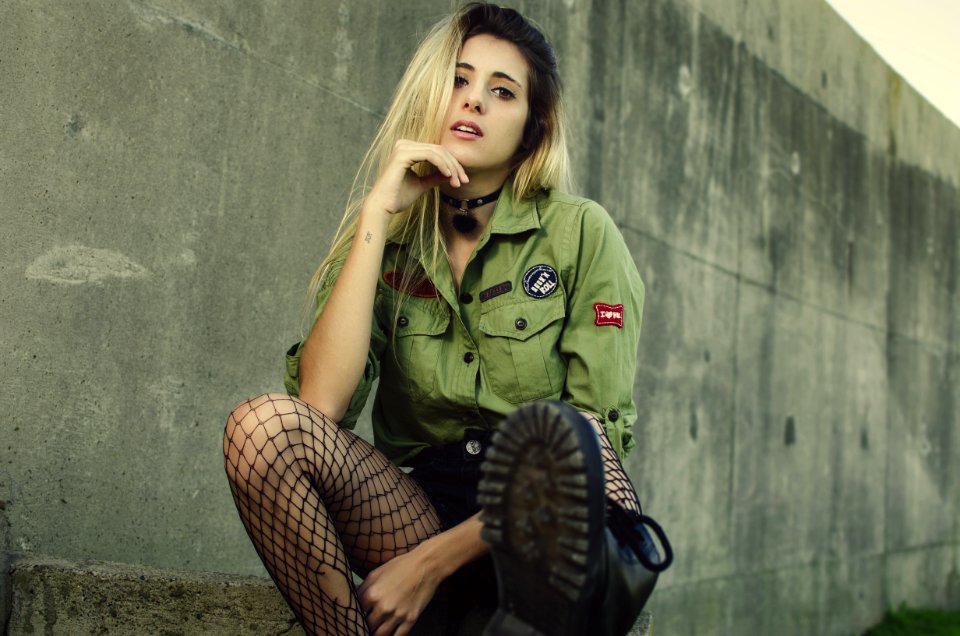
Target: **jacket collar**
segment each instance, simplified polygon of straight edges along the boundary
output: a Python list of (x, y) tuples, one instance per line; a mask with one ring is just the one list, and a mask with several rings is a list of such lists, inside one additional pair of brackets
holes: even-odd
[(513, 179), (509, 179), (505, 185), (492, 215), (488, 228), (489, 234), (516, 234), (541, 227), (537, 204), (539, 197), (535, 197), (517, 201), (514, 197)]

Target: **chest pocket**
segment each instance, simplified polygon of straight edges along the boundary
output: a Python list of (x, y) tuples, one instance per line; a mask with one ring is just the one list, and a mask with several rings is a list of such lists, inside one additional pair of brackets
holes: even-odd
[(556, 294), (548, 299), (532, 299), (491, 309), (480, 316), (479, 328), (483, 335), (479, 344), (483, 373), (493, 392), (507, 401), (515, 404), (559, 394), (562, 388), (566, 369), (558, 350), (557, 343), (563, 327), (565, 314), (564, 295)]
[(449, 311), (433, 299), (427, 301), (410, 298), (403, 305), (400, 315), (395, 322), (392, 348), (386, 354), (382, 363), (381, 382), (386, 383), (389, 387), (414, 399), (422, 399), (433, 392), (436, 384), (437, 369), (442, 349), (442, 340), (450, 321)]

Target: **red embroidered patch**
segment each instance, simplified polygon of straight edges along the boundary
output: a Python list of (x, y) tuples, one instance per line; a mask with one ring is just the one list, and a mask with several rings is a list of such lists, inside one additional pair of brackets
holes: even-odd
[(596, 313), (595, 326), (614, 325), (619, 328), (623, 328), (623, 317), (624, 307), (622, 304), (612, 305), (601, 303), (595, 303), (594, 308)]
[[(406, 290), (408, 294), (416, 297), (427, 298), (437, 297), (438, 293), (434, 285), (428, 279), (424, 278), (415, 285)], [(402, 290), (404, 281), (402, 272), (398, 270), (384, 272), (383, 277), (385, 282), (393, 288), (398, 290)]]

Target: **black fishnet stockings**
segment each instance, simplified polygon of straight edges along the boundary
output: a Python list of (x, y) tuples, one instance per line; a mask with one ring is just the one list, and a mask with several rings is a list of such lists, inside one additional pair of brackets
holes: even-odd
[[(275, 392), (241, 403), (228, 418), (224, 439), (225, 467), (240, 517), (265, 566), (308, 634), (368, 634), (367, 625), (356, 596), (351, 570), (363, 575), (440, 531), (440, 520), (420, 486), (368, 443), (297, 398)], [(640, 512), (638, 497), (599, 420), (588, 417), (600, 437), (607, 496), (625, 509)]]
[(601, 454), (604, 467), (605, 479), (605, 495), (624, 509), (640, 514), (641, 510), (639, 499), (634, 487), (609, 439), (601, 422), (593, 415), (582, 413), (591, 424), (601, 441)]
[(228, 418), (224, 439), (225, 466), (239, 514), (262, 561), (308, 634), (368, 634), (366, 622), (357, 600), (351, 570), (363, 575), (440, 531), (439, 518), (420, 487), (371, 445), (300, 400), (283, 394), (268, 394), (240, 404)]

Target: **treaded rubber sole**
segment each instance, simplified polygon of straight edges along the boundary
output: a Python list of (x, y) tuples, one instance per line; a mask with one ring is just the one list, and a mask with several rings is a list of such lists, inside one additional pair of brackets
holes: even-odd
[(481, 537), (490, 545), (497, 572), (499, 588), (499, 610), (485, 629), (485, 636), (571, 636), (587, 633), (594, 593), (600, 583), (604, 542), (604, 484), (599, 442), (590, 424), (575, 410), (562, 402), (543, 401), (524, 405), (508, 417), (493, 438), (482, 465), (484, 476), (480, 482), (478, 499), (483, 508)]

